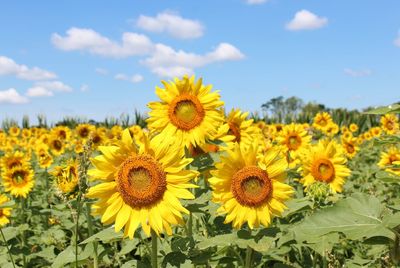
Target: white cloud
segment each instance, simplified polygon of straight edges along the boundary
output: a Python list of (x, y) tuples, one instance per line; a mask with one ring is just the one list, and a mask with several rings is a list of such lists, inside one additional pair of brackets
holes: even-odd
[(71, 92), (73, 89), (69, 86), (59, 81), (46, 81), (42, 82), (37, 82), (33, 87), (29, 88), (26, 94), (27, 96), (32, 97), (42, 97), (46, 96), (49, 97), (54, 95), (54, 92)]
[(199, 21), (182, 18), (181, 16), (168, 12), (163, 12), (156, 15), (156, 17), (152, 17), (141, 15), (137, 21), (137, 26), (142, 29), (152, 32), (156, 32), (158, 33), (165, 32), (170, 35), (176, 38), (183, 39), (187, 39), (198, 38), (204, 35), (204, 27)]
[(90, 90), (90, 89), (89, 85), (85, 84), (82, 84), (80, 88), (80, 89), (82, 92), (86, 92), (86, 91)]
[(289, 30), (293, 31), (304, 30), (311, 30), (320, 28), (324, 26), (328, 23), (328, 19), (325, 17), (319, 17), (311, 12), (307, 10), (301, 10), (296, 13), (294, 17), (290, 22), (286, 24), (286, 29)]
[(344, 71), (344, 73), (350, 76), (355, 77), (361, 77), (370, 76), (372, 73), (372, 71), (368, 69), (360, 70), (354, 70), (349, 68), (345, 68)]
[(262, 4), (268, 1), (269, 0), (246, 0), (247, 4), (252, 5)]
[(18, 64), (12, 59), (4, 56), (0, 56), (0, 76), (3, 75), (12, 75), (20, 79), (27, 80), (47, 80), (57, 78), (57, 75), (51, 72), (35, 67), (30, 68), (25, 65)]
[(109, 74), (108, 70), (101, 68), (96, 68), (95, 71), (96, 73), (104, 76)]
[(23, 104), (29, 102), (28, 98), (25, 97), (19, 94), (14, 88), (10, 88), (10, 89), (2, 91), (0, 91), (0, 103), (19, 104)]
[(70, 51), (76, 50), (87, 51), (93, 54), (100, 55), (106, 57), (119, 58), (123, 58), (136, 55), (144, 55), (150, 53), (153, 48), (153, 44), (147, 36), (140, 34), (128, 32), (124, 32), (122, 36), (122, 43), (120, 44), (103, 36), (91, 29), (77, 28), (71, 28), (67, 31), (67, 35), (64, 37), (55, 32), (50, 39), (54, 45), (61, 50)]
[(399, 31), (398, 36), (394, 41), (394, 45), (400, 47), (400, 33)]
[(150, 68), (152, 72), (162, 77), (182, 76), (184, 74), (192, 74), (195, 68), (201, 67), (216, 62), (239, 60), (243, 59), (245, 57), (237, 48), (230, 44), (226, 43), (221, 43), (213, 51), (203, 55), (193, 53), (189, 53), (182, 50), (177, 51), (170, 47), (162, 44), (157, 44), (155, 51), (152, 56), (149, 57), (142, 61), (144, 65)]
[(132, 75), (134, 76), (129, 76), (125, 74), (119, 73), (114, 76), (115, 79), (118, 80), (128, 81), (134, 83), (138, 83), (142, 81), (144, 79), (142, 75), (138, 74)]

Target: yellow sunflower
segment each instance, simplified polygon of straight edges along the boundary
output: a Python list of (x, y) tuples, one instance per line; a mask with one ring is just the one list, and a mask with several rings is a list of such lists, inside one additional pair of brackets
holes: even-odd
[(380, 121), (382, 129), (388, 134), (394, 134), (399, 131), (399, 122), (398, 124), (399, 119), (398, 119), (397, 115), (393, 114), (387, 114), (383, 116), (382, 116)]
[(53, 135), (57, 137), (61, 140), (69, 140), (71, 135), (71, 131), (68, 127), (64, 126), (57, 126), (51, 130), (51, 135)]
[(324, 131), (329, 125), (329, 124), (333, 122), (331, 116), (326, 112), (321, 112), (315, 115), (313, 122), (313, 127), (319, 130)]
[(197, 187), (189, 182), (199, 175), (197, 171), (188, 170), (184, 168), (193, 160), (184, 158), (182, 150), (172, 147), (162, 146), (153, 139), (149, 140), (146, 135), (143, 142), (138, 149), (127, 128), (122, 135), (122, 140), (111, 146), (100, 146), (99, 150), (103, 154), (92, 159), (92, 163), (96, 168), (89, 171), (90, 177), (103, 180), (103, 182), (89, 189), (87, 196), (91, 198), (100, 198), (93, 207), (95, 215), (102, 215), (101, 222), (105, 224), (115, 223), (115, 231), (119, 231), (124, 227), (124, 235), (133, 238), (135, 231), (140, 224), (145, 233), (149, 236), (152, 229), (158, 234), (164, 231), (172, 235), (171, 224), (183, 224), (181, 212), (189, 213), (181, 204), (178, 198), (193, 199), (193, 194), (187, 189)]
[(194, 76), (190, 78), (186, 76), (182, 80), (176, 79), (172, 82), (168, 83), (163, 81), (165, 88), (156, 87), (156, 94), (160, 97), (161, 101), (148, 103), (148, 107), (152, 110), (149, 113), (150, 117), (147, 120), (148, 126), (151, 131), (160, 132), (159, 138), (164, 141), (168, 139), (172, 142), (182, 143), (183, 146), (188, 147), (190, 143), (195, 146), (198, 144), (204, 144), (207, 139), (211, 139), (216, 133), (218, 128), (224, 120), (220, 110), (224, 103), (220, 99), (218, 91), (211, 92), (212, 85), (204, 86), (200, 78), (196, 83)]
[(94, 129), (95, 127), (93, 125), (87, 124), (79, 124), (75, 129), (76, 132), (79, 138), (84, 139), (85, 139), (89, 138), (90, 134)]
[(284, 202), (290, 198), (293, 193), (293, 188), (283, 182), (286, 178), (286, 169), (288, 165), (285, 158), (280, 157), (280, 152), (272, 148), (263, 155), (259, 155), (256, 144), (246, 147), (242, 144), (235, 144), (233, 150), (228, 150), (228, 156), (221, 156), (221, 162), (216, 164), (216, 169), (210, 173), (214, 176), (208, 180), (213, 190), (213, 201), (222, 204), (218, 211), (219, 213), (226, 214), (225, 223), (232, 223), (234, 228), (239, 229), (246, 222), (251, 229), (257, 227), (261, 224), (268, 228), (270, 224), (273, 216), (280, 216), (282, 212), (286, 209)]
[(53, 159), (49, 152), (49, 149), (47, 145), (39, 141), (35, 147), (35, 155), (36, 153), (38, 163), (41, 168), (48, 168), (53, 163)]
[(52, 172), (51, 171), (51, 175), (53, 175), (55, 179), (55, 185), (58, 190), (64, 194), (68, 195), (73, 193), (75, 190), (78, 184), (78, 164), (77, 160), (69, 160), (65, 165), (61, 166), (56, 166)]
[(329, 184), (332, 193), (341, 192), (346, 178), (350, 175), (351, 171), (346, 166), (347, 160), (342, 149), (334, 141), (320, 140), (317, 144), (312, 146), (308, 149), (303, 151), (302, 159), (303, 165), (299, 169), (303, 177), (300, 181), (306, 188), (310, 185), (317, 181)]
[(19, 136), (19, 135), (21, 132), (20, 128), (16, 126), (14, 126), (10, 128), (9, 131), (9, 135), (13, 137), (15, 137)]
[(351, 125), (350, 123), (349, 130), (353, 133), (354, 133), (358, 131), (358, 129), (359, 129), (357, 124), (352, 123)]
[(346, 155), (349, 159), (353, 158), (359, 150), (359, 148), (357, 145), (357, 139), (355, 138), (349, 138), (347, 139), (342, 139), (342, 145), (344, 149), (344, 151)]
[(9, 152), (4, 155), (1, 159), (1, 166), (2, 170), (7, 170), (12, 169), (12, 168), (26, 165), (29, 163), (29, 159), (27, 157), (23, 152), (19, 151), (12, 151), (14, 152)]
[(303, 148), (309, 144), (312, 138), (307, 132), (302, 125), (293, 123), (285, 126), (276, 139), (277, 143), (281, 145), (285, 150), (286, 151), (297, 151)]
[(10, 194), (16, 197), (21, 197), (26, 198), (27, 196), (33, 188), (34, 184), (34, 173), (32, 169), (28, 166), (18, 166), (11, 169), (7, 170), (3, 176), (3, 184), (6, 192), (10, 192)]
[(48, 144), (50, 148), (52, 153), (57, 156), (59, 156), (63, 154), (65, 150), (65, 141), (60, 139), (59, 137), (52, 135), (51, 135), (49, 139), (49, 140)]
[(382, 129), (379, 127), (374, 127), (370, 129), (370, 132), (373, 137), (377, 137), (381, 136), (382, 132)]
[(400, 160), (400, 150), (398, 147), (392, 146), (386, 152), (382, 152), (381, 155), (380, 160), (378, 164), (379, 167), (386, 170), (387, 171), (395, 174), (400, 176), (400, 166), (399, 168), (395, 167), (389, 167), (394, 165), (398, 165)]
[[(9, 217), (10, 219), (11, 213), (11, 208), (6, 208), (2, 207), (4, 208), (0, 208), (0, 229), (3, 225), (4, 226), (10, 222)], [(10, 201), (10, 200), (6, 195), (0, 194), (0, 206), (1, 206)]]
[(219, 128), (218, 133), (215, 138), (221, 140), (226, 144), (228, 148), (232, 148), (235, 143), (242, 143), (247, 146), (251, 144), (254, 139), (257, 135), (261, 135), (261, 131), (254, 125), (252, 119), (247, 120), (249, 113), (247, 112), (243, 112), (239, 109), (232, 109), (226, 118), (224, 124)]

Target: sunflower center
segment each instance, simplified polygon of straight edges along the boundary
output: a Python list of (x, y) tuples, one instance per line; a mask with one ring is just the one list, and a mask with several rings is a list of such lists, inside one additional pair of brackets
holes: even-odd
[(256, 207), (261, 205), (265, 203), (270, 197), (272, 193), (272, 185), (271, 181), (268, 176), (267, 172), (258, 167), (254, 166), (248, 166), (243, 168), (234, 174), (232, 181), (231, 189), (234, 196), (237, 201), (241, 204), (245, 206)]
[(79, 133), (80, 137), (85, 138), (88, 136), (89, 132), (90, 131), (86, 128), (82, 128)]
[(160, 164), (150, 155), (140, 155), (136, 156), (133, 156), (129, 158), (120, 166), (116, 180), (118, 189), (125, 203), (129, 205), (133, 208), (147, 207), (155, 204), (162, 198), (166, 189), (166, 176)]
[(290, 150), (296, 150), (300, 147), (301, 143), (301, 138), (296, 134), (291, 134), (287, 139), (287, 146), (289, 149)]
[(57, 140), (54, 140), (53, 143), (54, 148), (57, 150), (61, 150), (62, 146), (62, 145), (61, 141)]
[(199, 100), (196, 96), (185, 93), (180, 95), (173, 100), (170, 104), (168, 114), (169, 112), (169, 117), (172, 123), (178, 128), (183, 130), (188, 131), (200, 125), (203, 120), (205, 116), (205, 112), (203, 107)]
[(386, 125), (387, 129), (392, 130), (394, 129), (394, 125), (392, 121), (389, 121), (389, 123), (388, 121)]
[(2, 208), (1, 210), (0, 208), (0, 218), (4, 215), (3, 212)]
[(313, 165), (311, 171), (311, 172), (313, 176), (316, 180), (329, 183), (330, 182), (334, 179), (335, 175), (335, 170), (333, 165), (331, 161), (327, 159), (318, 159)]
[(348, 153), (354, 153), (355, 150), (354, 145), (353, 145), (349, 143), (347, 144), (346, 145), (346, 146)]
[(324, 119), (320, 119), (319, 124), (319, 125), (324, 127), (325, 126), (327, 125), (327, 121)]
[(390, 155), (389, 158), (390, 165), (393, 165), (393, 163), (399, 160), (397, 156), (395, 155)]
[(232, 122), (229, 122), (228, 125), (229, 125), (229, 129), (228, 134), (234, 135), (235, 137), (235, 138), (234, 142), (238, 142), (239, 143), (241, 139), (240, 128), (237, 126), (238, 125)]
[(15, 171), (12, 175), (12, 177), (14, 184), (19, 185), (24, 184), (25, 180), (25, 177), (26, 173), (22, 171)]

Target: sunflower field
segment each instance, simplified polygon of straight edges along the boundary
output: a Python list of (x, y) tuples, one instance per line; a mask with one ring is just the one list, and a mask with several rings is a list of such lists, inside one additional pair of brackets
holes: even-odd
[(219, 92), (195, 77), (162, 81), (163, 87), (156, 87), (155, 101), (148, 104), (148, 117), (143, 123), (124, 127), (117, 124), (111, 127), (85, 123), (74, 126), (58, 125), (50, 128), (13, 125), (0, 130), (0, 267), (312, 267), (398, 267), (400, 263), (400, 134), (399, 121), (400, 105), (396, 104), (371, 110), (362, 116), (379, 119), (376, 126), (363, 127), (358, 123), (335, 122), (333, 114), (318, 111), (308, 122), (276, 123), (253, 117), (237, 108), (226, 112)]

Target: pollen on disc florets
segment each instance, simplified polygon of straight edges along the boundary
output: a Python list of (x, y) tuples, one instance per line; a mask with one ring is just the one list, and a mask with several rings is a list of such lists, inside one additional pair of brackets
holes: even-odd
[(119, 191), (125, 203), (129, 205), (133, 208), (138, 208), (147, 207), (153, 205), (162, 199), (163, 195), (166, 190), (166, 175), (161, 166), (151, 155), (137, 155), (129, 158), (122, 163), (118, 171), (117, 179), (116, 179), (118, 191)]
[(241, 169), (234, 174), (232, 180), (231, 189), (234, 196), (237, 201), (241, 204), (245, 206), (255, 207), (259, 206), (263, 204), (269, 199), (272, 194), (272, 185), (271, 181), (268, 176), (267, 172), (258, 167), (254, 166), (248, 166)]
[(188, 131), (200, 125), (203, 120), (205, 116), (205, 111), (202, 105), (197, 97), (187, 93), (178, 96), (170, 103), (168, 113), (170, 119), (172, 123), (178, 128), (183, 130)]
[(335, 175), (335, 169), (333, 164), (330, 160), (326, 159), (318, 159), (313, 164), (311, 168), (311, 173), (316, 180), (329, 183), (330, 182), (334, 179)]

